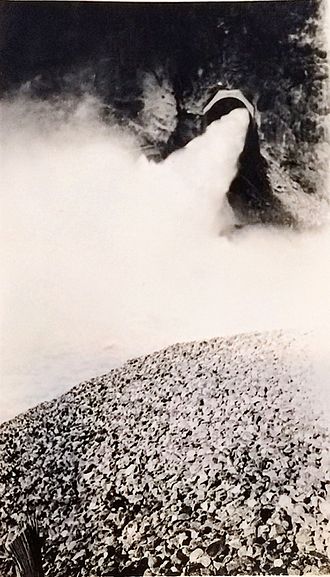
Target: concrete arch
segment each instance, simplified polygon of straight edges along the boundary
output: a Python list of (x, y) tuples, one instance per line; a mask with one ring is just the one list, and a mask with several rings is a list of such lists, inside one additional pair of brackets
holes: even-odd
[(246, 108), (251, 118), (256, 119), (256, 111), (254, 106), (244, 95), (240, 90), (231, 90), (219, 89), (203, 109), (203, 114), (207, 125), (236, 108)]

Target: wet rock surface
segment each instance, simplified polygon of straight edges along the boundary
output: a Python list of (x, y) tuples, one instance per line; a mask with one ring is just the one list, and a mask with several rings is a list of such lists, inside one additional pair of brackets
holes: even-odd
[(18, 522), (36, 511), (45, 543), (43, 551), (46, 575), (54, 577), (148, 575), (318, 574), (330, 572), (329, 428), (321, 422), (315, 404), (311, 402), (309, 362), (296, 336), (273, 333), (217, 339), (206, 342), (175, 345), (163, 351), (129, 362), (108, 374), (81, 384), (57, 400), (43, 404), (0, 427), (0, 528), (1, 534), (0, 575), (14, 575), (13, 565), (3, 548), (6, 539), (17, 531)]

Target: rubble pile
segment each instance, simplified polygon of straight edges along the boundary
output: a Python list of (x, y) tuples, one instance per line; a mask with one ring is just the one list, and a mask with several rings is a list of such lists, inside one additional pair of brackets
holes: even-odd
[(321, 574), (330, 572), (329, 430), (319, 417), (316, 404), (311, 401), (310, 366), (300, 339), (293, 335), (274, 332), (175, 345), (157, 353), (131, 361), (105, 375), (79, 385), (57, 400), (45, 403), (0, 427), (0, 543), (0, 575), (15, 575), (13, 566), (3, 544), (18, 530), (18, 523), (36, 511), (44, 540), (43, 555), (46, 575), (53, 577), (77, 577), (147, 575)]

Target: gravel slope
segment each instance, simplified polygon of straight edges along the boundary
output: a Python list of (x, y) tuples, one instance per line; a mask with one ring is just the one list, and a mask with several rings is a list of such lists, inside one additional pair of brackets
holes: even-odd
[[(0, 427), (1, 450), (0, 463), (1, 540), (14, 533), (19, 519), (37, 510), (45, 540), (46, 575), (53, 577), (147, 575), (293, 574), (330, 572), (329, 429), (312, 397), (313, 377), (305, 347), (306, 337), (278, 333), (245, 335), (202, 342), (176, 345), (158, 353), (132, 361), (106, 375), (80, 385), (57, 400), (41, 405)], [(0, 574), (13, 575), (11, 564), (1, 550)]]

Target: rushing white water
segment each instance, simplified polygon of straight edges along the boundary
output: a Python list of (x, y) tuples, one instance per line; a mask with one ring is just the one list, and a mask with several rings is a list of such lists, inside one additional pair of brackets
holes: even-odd
[(235, 110), (209, 128), (207, 132), (160, 164), (149, 162), (140, 154), (131, 138), (115, 129), (102, 126), (93, 113), (94, 102), (82, 102), (69, 118), (61, 119), (61, 110), (55, 115), (45, 106), (17, 101), (1, 105), (2, 125), (1, 173), (2, 215), (2, 315), (1, 419), (8, 418), (41, 400), (49, 399), (82, 380), (106, 371), (128, 358), (177, 342), (248, 331), (293, 327), (304, 328), (330, 325), (330, 227), (302, 233), (263, 227), (248, 227), (231, 235), (226, 234), (232, 216), (222, 200), (235, 173), (237, 159), (243, 145), (248, 119), (246, 110)]

